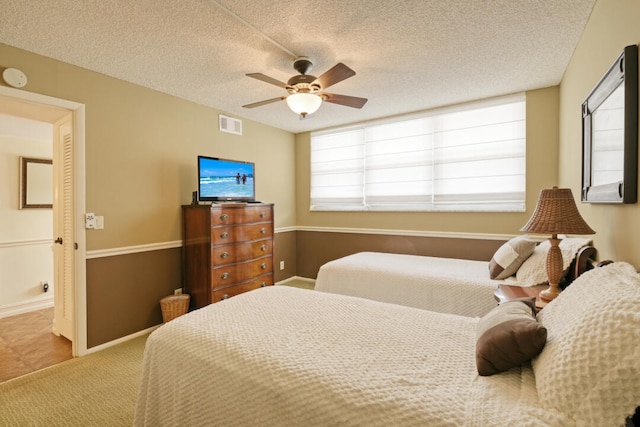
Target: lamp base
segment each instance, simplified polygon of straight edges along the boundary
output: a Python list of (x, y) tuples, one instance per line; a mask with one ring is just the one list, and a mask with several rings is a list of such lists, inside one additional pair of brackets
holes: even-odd
[(546, 301), (542, 300), (539, 296), (535, 299), (535, 306), (538, 311), (544, 308), (548, 303), (548, 301)]
[(544, 290), (540, 292), (536, 299), (535, 304), (536, 308), (541, 309), (545, 307), (548, 303), (554, 299), (560, 294), (560, 289), (559, 291), (558, 285), (549, 285), (549, 288)]
[(559, 240), (555, 234), (549, 239), (550, 243), (550, 247), (547, 255), (546, 264), (547, 275), (549, 284), (549, 288), (541, 292), (536, 300), (536, 306), (541, 308), (554, 299), (561, 293), (558, 285), (562, 278), (563, 270), (563, 260), (561, 251), (559, 247), (560, 239)]
[(550, 284), (548, 289), (541, 291), (539, 295), (540, 299), (544, 301), (549, 302), (556, 298), (560, 293), (559, 289), (557, 284)]

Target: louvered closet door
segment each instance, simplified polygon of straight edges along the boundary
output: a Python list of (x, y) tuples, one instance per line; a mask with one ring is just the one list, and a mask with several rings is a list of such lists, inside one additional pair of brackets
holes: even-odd
[(54, 333), (61, 334), (74, 342), (75, 336), (74, 322), (75, 302), (75, 236), (74, 227), (75, 221), (74, 208), (73, 131), (71, 114), (55, 124), (54, 153), (54, 173), (55, 177), (54, 200), (54, 234), (58, 240), (54, 247), (54, 264), (55, 286), (54, 304), (55, 306)]

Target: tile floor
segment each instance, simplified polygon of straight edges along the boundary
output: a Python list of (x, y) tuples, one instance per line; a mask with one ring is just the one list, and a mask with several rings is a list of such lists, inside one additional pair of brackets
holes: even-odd
[(53, 308), (49, 308), (0, 319), (0, 382), (8, 380), (61, 362), (72, 358), (71, 341), (61, 336), (55, 336), (51, 331), (52, 323), (54, 315)]

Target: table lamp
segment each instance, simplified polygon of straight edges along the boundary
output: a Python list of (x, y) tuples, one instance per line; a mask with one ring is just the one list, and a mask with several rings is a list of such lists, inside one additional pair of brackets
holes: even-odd
[(551, 234), (550, 243), (550, 248), (547, 255), (546, 266), (549, 288), (541, 292), (539, 296), (542, 304), (546, 304), (560, 294), (558, 286), (563, 274), (563, 259), (559, 244), (558, 234), (573, 234), (582, 235), (596, 233), (586, 223), (579, 213), (570, 188), (562, 188), (555, 187), (541, 190), (537, 205), (530, 219), (520, 231), (536, 234)]

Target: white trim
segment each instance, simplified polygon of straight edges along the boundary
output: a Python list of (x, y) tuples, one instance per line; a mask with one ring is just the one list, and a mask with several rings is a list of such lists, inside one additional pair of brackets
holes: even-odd
[(149, 334), (164, 324), (160, 324), (117, 339), (94, 347), (92, 347), (85, 352), (85, 355), (91, 354), (108, 348), (126, 342), (144, 335)]
[(301, 281), (311, 283), (315, 283), (316, 280), (311, 278), (307, 278), (299, 276), (293, 276), (288, 278), (281, 281), (275, 283), (276, 286), (281, 285), (285, 285), (290, 282), (293, 281)]
[(86, 268), (86, 232), (83, 221), (86, 210), (86, 171), (85, 148), (85, 104), (78, 104), (73, 110), (74, 116), (73, 120), (75, 145), (74, 146), (74, 176), (75, 208), (76, 242), (79, 248), (76, 252), (76, 279), (75, 312), (76, 332), (73, 344), (73, 354), (79, 356), (86, 354), (88, 330), (87, 323), (87, 305)]
[(98, 250), (87, 251), (86, 259), (91, 259), (114, 256), (139, 253), (148, 252), (158, 250), (177, 248), (182, 247), (182, 240), (177, 241), (163, 242), (157, 243), (115, 248)]
[(33, 92), (11, 88), (9, 87), (0, 86), (0, 96), (4, 96), (46, 105), (63, 108), (63, 109), (74, 110), (83, 105), (74, 101), (67, 100), (53, 97)]
[(0, 307), (0, 318), (3, 318), (21, 314), (43, 309), (49, 308), (54, 306), (53, 296), (35, 301), (24, 302)]
[(0, 249), (8, 248), (13, 247), (30, 246), (48, 244), (53, 244), (53, 240), (50, 238), (45, 239), (41, 239), (27, 240), (8, 242), (0, 242)]
[[(299, 231), (305, 231), (331, 233), (365, 234), (406, 236), (463, 239), (492, 240), (508, 240), (517, 236), (509, 234), (497, 234), (454, 232), (421, 231), (415, 230), (373, 229), (322, 227), (314, 227), (310, 226), (294, 227), (289, 227), (279, 228), (276, 233)], [(182, 247), (182, 240), (173, 241), (107, 249), (86, 251), (86, 259), (95, 259), (107, 257), (155, 251)]]
[[(182, 240), (177, 240), (175, 241), (163, 242), (148, 244), (123, 247), (116, 248), (95, 250), (87, 251), (86, 255), (86, 259), (94, 259), (113, 256), (132, 254), (160, 250), (178, 248), (182, 247)], [(275, 230), (275, 233), (279, 233), (297, 231), (297, 227), (283, 227)]]
[(297, 228), (298, 231), (324, 232), (339, 233), (367, 234), (384, 235), (410, 236), (421, 237), (430, 237), (445, 238), (466, 239), (493, 240), (508, 240), (516, 236), (515, 235), (507, 234), (470, 233), (468, 232), (449, 232), (429, 231), (407, 230), (385, 229), (370, 229), (348, 228), (302, 226)]

